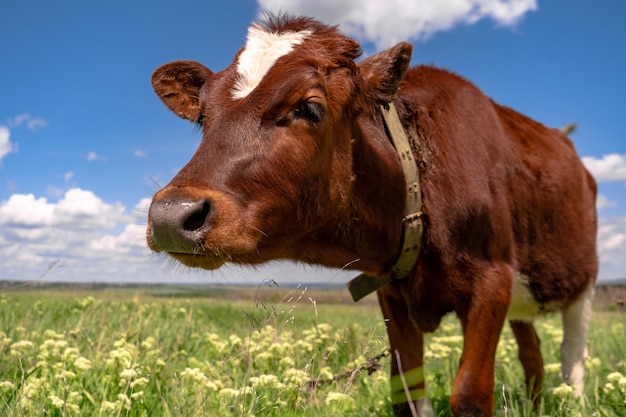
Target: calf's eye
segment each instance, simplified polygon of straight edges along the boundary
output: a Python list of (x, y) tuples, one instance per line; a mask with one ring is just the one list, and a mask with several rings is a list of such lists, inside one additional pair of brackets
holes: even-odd
[(325, 110), (322, 104), (316, 102), (308, 101), (299, 104), (294, 110), (294, 117), (297, 119), (303, 119), (313, 123), (318, 123), (324, 118), (325, 114)]

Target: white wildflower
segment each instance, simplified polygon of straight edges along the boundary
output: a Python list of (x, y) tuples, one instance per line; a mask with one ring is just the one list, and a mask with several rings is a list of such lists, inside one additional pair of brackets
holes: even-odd
[(223, 388), (223, 389), (219, 391), (219, 397), (223, 400), (225, 401), (229, 401), (234, 399), (238, 397), (239, 393), (239, 391), (231, 388)]
[(195, 382), (202, 383), (206, 382), (208, 378), (204, 374), (199, 368), (190, 368), (188, 367), (179, 375), (183, 378), (188, 379)]
[(574, 388), (566, 383), (562, 383), (561, 385), (552, 389), (552, 394), (557, 397), (565, 398), (573, 394), (574, 390)]
[(616, 391), (616, 389), (613, 383), (609, 382), (604, 385), (603, 390), (605, 394), (609, 394), (614, 391)]
[(152, 338), (151, 335), (141, 342), (140, 346), (144, 349), (149, 351), (150, 350), (154, 349), (154, 348), (156, 345), (156, 341), (153, 336)]
[(557, 374), (560, 373), (561, 368), (561, 364), (559, 363), (552, 363), (544, 365), (544, 371), (547, 373), (553, 373)]
[(91, 369), (91, 361), (88, 359), (84, 357), (77, 357), (74, 361), (74, 366), (78, 369), (84, 371)]
[(15, 387), (14, 383), (10, 381), (6, 380), (2, 381), (0, 381), (0, 392), (7, 392), (12, 391)]
[(100, 406), (101, 413), (102, 412), (114, 412), (118, 410), (119, 406), (117, 402), (105, 401), (103, 401)]
[(140, 388), (145, 386), (149, 383), (149, 379), (145, 377), (141, 377), (132, 381), (130, 385), (131, 388)]
[(131, 399), (125, 394), (118, 394), (117, 397), (118, 401), (117, 401), (119, 405), (128, 411), (131, 409)]
[(51, 395), (48, 397), (51, 401), (53, 406), (57, 408), (63, 408), (64, 404), (65, 406), (65, 401), (62, 399), (54, 395)]
[(10, 355), (13, 356), (21, 356), (29, 351), (33, 349), (34, 343), (28, 340), (20, 340), (20, 341), (13, 343), (10, 347)]
[(130, 369), (126, 369), (120, 372), (119, 377), (120, 375), (120, 378), (128, 380), (135, 378), (138, 374), (138, 373), (135, 369), (131, 368)]
[(335, 408), (342, 411), (353, 411), (356, 407), (356, 405), (353, 398), (352, 398), (346, 394), (338, 392), (329, 392), (325, 400), (326, 404)]
[(611, 382), (617, 382), (625, 376), (620, 373), (621, 372), (610, 372), (606, 377), (607, 380)]
[(283, 381), (287, 384), (296, 386), (300, 386), (309, 380), (309, 375), (305, 372), (301, 370), (293, 368), (290, 368), (285, 370), (283, 377)]
[(144, 391), (136, 391), (131, 394), (131, 399), (136, 400), (140, 400), (144, 395)]

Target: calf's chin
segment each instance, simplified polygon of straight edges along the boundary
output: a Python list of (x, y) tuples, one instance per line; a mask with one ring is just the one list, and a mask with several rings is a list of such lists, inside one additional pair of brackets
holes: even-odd
[(216, 256), (186, 254), (172, 253), (167, 254), (184, 265), (191, 268), (199, 268), (207, 270), (215, 270), (219, 268), (227, 262), (229, 258), (224, 258)]

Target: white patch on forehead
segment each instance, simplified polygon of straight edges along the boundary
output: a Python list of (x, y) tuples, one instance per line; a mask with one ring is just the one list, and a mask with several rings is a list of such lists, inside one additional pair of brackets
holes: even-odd
[(292, 51), (295, 45), (301, 44), (306, 37), (313, 33), (309, 31), (274, 33), (270, 32), (256, 25), (252, 25), (248, 31), (247, 42), (245, 48), (238, 58), (237, 67), (238, 79), (232, 91), (232, 97), (235, 99), (240, 99), (245, 97), (251, 93), (261, 82), (267, 73), (279, 58), (286, 55)]

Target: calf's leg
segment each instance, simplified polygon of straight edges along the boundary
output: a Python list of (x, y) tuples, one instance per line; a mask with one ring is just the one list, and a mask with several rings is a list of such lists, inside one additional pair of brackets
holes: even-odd
[(561, 346), (561, 359), (563, 376), (566, 382), (574, 386), (576, 396), (581, 396), (584, 388), (584, 363), (586, 352), (585, 346), (587, 337), (588, 328), (591, 316), (594, 291), (593, 282), (588, 287), (575, 302), (568, 306), (562, 313), (563, 331), (563, 340)]
[(494, 366), (496, 349), (502, 328), (504, 324), (511, 297), (511, 288), (513, 277), (512, 269), (505, 265), (500, 266), (495, 265), (485, 270), (480, 276), (474, 277), (474, 285), (467, 310), (457, 311), (462, 324), (464, 335), (464, 345), (458, 372), (453, 384), (450, 406), (455, 417), (492, 416), (494, 404)]
[(510, 321), (510, 325), (518, 344), (519, 349), (518, 356), (524, 370), (528, 397), (533, 401), (535, 410), (537, 410), (541, 399), (541, 387), (544, 373), (543, 360), (540, 348), (540, 340), (531, 322), (517, 321)]
[(432, 416), (432, 409), (428, 400), (425, 395), (425, 387), (423, 369), (423, 335), (420, 329), (410, 318), (407, 304), (396, 283), (391, 283), (378, 290), (378, 299), (386, 324), (390, 346), (392, 353), (391, 376), (391, 397), (395, 417), (423, 417)]

